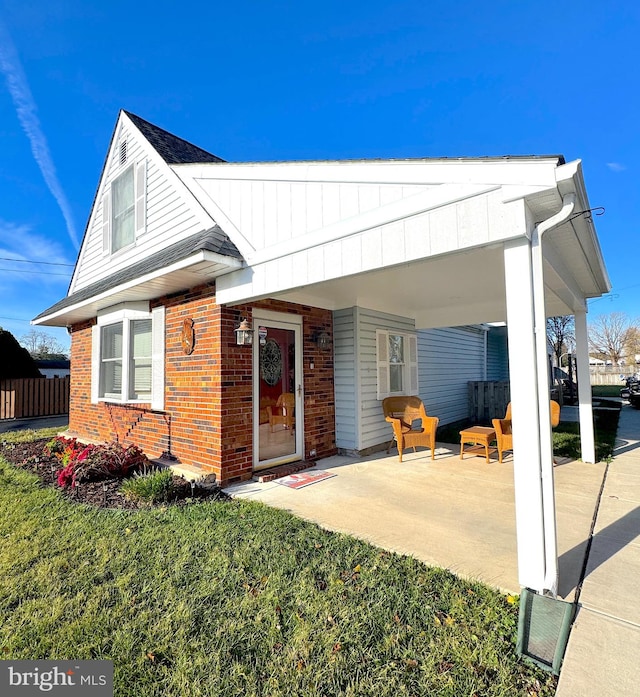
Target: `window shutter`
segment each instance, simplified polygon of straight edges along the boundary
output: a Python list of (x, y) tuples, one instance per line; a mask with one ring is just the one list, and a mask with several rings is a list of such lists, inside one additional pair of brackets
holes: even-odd
[(408, 335), (409, 353), (408, 361), (409, 377), (408, 383), (409, 387), (408, 391), (409, 395), (419, 395), (418, 370), (418, 352), (417, 335)]
[(164, 410), (165, 376), (165, 309), (163, 305), (152, 310), (152, 396), (151, 405), (152, 409), (161, 411)]
[(376, 330), (377, 358), (377, 399), (381, 400), (389, 395), (389, 386), (388, 337), (388, 332), (381, 330)]
[(103, 195), (102, 206), (102, 212), (103, 250), (103, 254), (109, 254), (111, 245), (110, 242), (111, 214), (111, 200), (110, 189)]
[(100, 338), (101, 328), (97, 325), (92, 326), (92, 340), (91, 363), (91, 402), (96, 404), (99, 400), (100, 392), (100, 360), (101, 356), (100, 351)]
[(135, 179), (135, 232), (136, 238), (145, 232), (146, 226), (146, 161), (136, 164)]

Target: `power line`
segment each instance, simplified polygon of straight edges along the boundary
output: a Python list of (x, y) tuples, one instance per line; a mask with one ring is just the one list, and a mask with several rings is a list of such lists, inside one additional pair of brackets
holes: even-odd
[(0, 268), (0, 272), (1, 271), (16, 273), (38, 274), (52, 276), (63, 276), (67, 277), (71, 274), (69, 272), (65, 273), (60, 273), (41, 271), (20, 270), (14, 269), (4, 268)]
[(53, 262), (39, 261), (20, 259), (4, 257), (0, 257), (0, 260), (13, 261), (11, 262), (22, 263), (37, 264), (52, 265), (72, 267), (75, 265), (73, 264), (64, 263), (58, 262)]

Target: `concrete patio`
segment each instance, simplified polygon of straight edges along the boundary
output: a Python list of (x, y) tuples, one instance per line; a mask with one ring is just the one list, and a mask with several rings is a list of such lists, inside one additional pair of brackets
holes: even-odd
[[(334, 477), (297, 490), (272, 482), (266, 483), (248, 482), (226, 489), (233, 496), (250, 499), (290, 511), (327, 529), (352, 535), (386, 549), (413, 556), (429, 564), (449, 569), (458, 575), (483, 582), (506, 592), (520, 593), (517, 571), (513, 462), (509, 455), (501, 465), (494, 455), (489, 465), (483, 457), (466, 455), (459, 460), (459, 445), (439, 443), (434, 462), (426, 449), (405, 452), (402, 464), (394, 451), (357, 459), (339, 456), (318, 461), (316, 468), (334, 473)], [(567, 461), (555, 467), (561, 597), (572, 599), (579, 580), (594, 513), (606, 465)]]

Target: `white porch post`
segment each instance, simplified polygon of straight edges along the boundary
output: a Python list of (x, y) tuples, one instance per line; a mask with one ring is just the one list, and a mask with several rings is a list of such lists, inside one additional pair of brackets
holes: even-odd
[(576, 345), (576, 366), (578, 386), (581, 450), (582, 460), (587, 463), (595, 463), (595, 445), (591, 386), (588, 359), (588, 338), (586, 316), (586, 311), (581, 310), (576, 312), (574, 318)]
[(506, 244), (504, 252), (510, 382), (513, 419), (514, 472), (519, 585), (541, 592), (548, 588), (547, 573), (548, 545), (555, 552), (555, 517), (544, 516), (540, 415), (538, 392), (538, 380), (536, 334), (534, 311), (534, 277), (530, 242), (525, 237)]

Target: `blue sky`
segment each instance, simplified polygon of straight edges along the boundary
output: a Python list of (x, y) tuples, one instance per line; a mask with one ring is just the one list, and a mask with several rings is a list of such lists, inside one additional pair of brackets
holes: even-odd
[[(27, 321), (65, 295), (73, 264), (90, 210), (118, 110), (122, 107), (230, 161), (299, 159), (384, 158), (563, 153), (567, 160), (582, 159), (591, 206), (605, 206), (606, 214), (595, 221), (613, 287), (611, 296), (590, 303), (590, 316), (621, 310), (634, 319), (640, 315), (638, 158), (640, 113), (640, 2), (622, 2), (456, 2), (436, 0), (324, 2), (165, 2), (0, 0), (0, 325), (20, 337), (32, 329)], [(66, 331), (51, 330), (67, 346)], [(47, 262), (38, 266), (6, 259)]]

